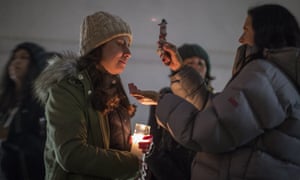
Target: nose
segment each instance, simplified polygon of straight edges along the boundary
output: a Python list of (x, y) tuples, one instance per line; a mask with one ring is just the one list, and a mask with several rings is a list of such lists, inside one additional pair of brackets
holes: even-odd
[(194, 63), (190, 65), (192, 66), (190, 67), (192, 67), (197, 70), (197, 69), (201, 69), (202, 67), (199, 65)]
[(12, 60), (10, 64), (10, 66), (15, 66), (20, 63), (19, 59), (16, 59), (16, 58)]
[(244, 45), (244, 33), (240, 36), (239, 41), (242, 45), (243, 43)]
[(128, 58), (127, 59), (131, 58), (131, 52), (129, 48), (125, 48), (124, 51), (124, 57)]

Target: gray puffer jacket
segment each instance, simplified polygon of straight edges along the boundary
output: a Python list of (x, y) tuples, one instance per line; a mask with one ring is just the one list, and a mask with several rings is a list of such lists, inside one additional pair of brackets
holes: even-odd
[[(159, 120), (171, 133), (178, 142), (185, 146), (198, 152), (192, 164), (192, 180), (207, 180), (228, 179), (233, 180), (250, 179), (263, 180), (268, 179), (277, 180), (300, 180), (300, 174), (300, 133), (300, 97), (296, 85), (300, 88), (300, 49), (294, 48), (283, 48), (285, 49), (267, 51), (267, 60), (253, 60), (243, 67), (219, 94), (213, 95), (207, 92), (200, 76), (190, 68), (185, 66), (177, 73), (171, 77), (173, 94), (165, 95), (159, 102), (157, 109), (157, 116)], [(198, 111), (199, 107), (204, 110)]]

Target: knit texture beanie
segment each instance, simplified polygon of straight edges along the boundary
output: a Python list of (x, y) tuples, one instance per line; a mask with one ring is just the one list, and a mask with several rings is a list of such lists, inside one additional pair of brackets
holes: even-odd
[(210, 79), (208, 80), (212, 80), (215, 78), (210, 75), (211, 71), (211, 66), (209, 56), (207, 52), (201, 46), (197, 44), (184, 44), (178, 48), (178, 51), (180, 55), (181, 56), (183, 61), (188, 58), (195, 57), (195, 56), (200, 58), (204, 60), (206, 64), (207, 72), (206, 78)]
[(83, 56), (87, 54), (96, 48), (113, 39), (117, 37), (124, 36), (128, 36), (130, 45), (132, 41), (132, 35), (131, 30), (128, 24), (123, 20), (119, 17), (108, 13), (100, 11), (86, 17), (85, 17), (81, 26), (80, 41), (80, 55)]

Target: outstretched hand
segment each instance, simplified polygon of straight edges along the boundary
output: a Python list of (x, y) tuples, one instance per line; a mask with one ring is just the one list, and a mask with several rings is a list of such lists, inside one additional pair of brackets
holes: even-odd
[(145, 105), (157, 105), (157, 103), (159, 96), (158, 92), (154, 91), (152, 91), (146, 90), (148, 91), (138, 89), (138, 87), (133, 83), (129, 83), (128, 86), (130, 95), (134, 97), (136, 99), (142, 104)]
[[(164, 40), (161, 40), (157, 43), (161, 44), (163, 51), (167, 53), (161, 53), (160, 55), (162, 59), (163, 62), (167, 65), (169, 66), (172, 71), (176, 71), (180, 69), (182, 67), (183, 63), (182, 59), (177, 50), (176, 46), (171, 43), (168, 42)], [(167, 63), (164, 62), (169, 62)]]

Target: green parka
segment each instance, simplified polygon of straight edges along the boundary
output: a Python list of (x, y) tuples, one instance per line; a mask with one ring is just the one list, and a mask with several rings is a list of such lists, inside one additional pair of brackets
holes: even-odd
[(108, 119), (99, 112), (93, 109), (91, 102), (91, 94), (93, 90), (89, 76), (86, 71), (77, 72), (77, 61), (75, 57), (64, 57), (62, 58), (57, 58), (53, 64), (49, 65), (36, 82), (35, 87), (36, 93), (41, 102), (45, 104), (45, 108), (47, 123), (47, 138), (45, 150), (45, 155), (46, 179), (49, 180), (110, 179), (127, 179), (134, 176), (137, 172), (139, 167), (138, 158), (133, 154), (129, 152), (109, 149), (110, 130)]

